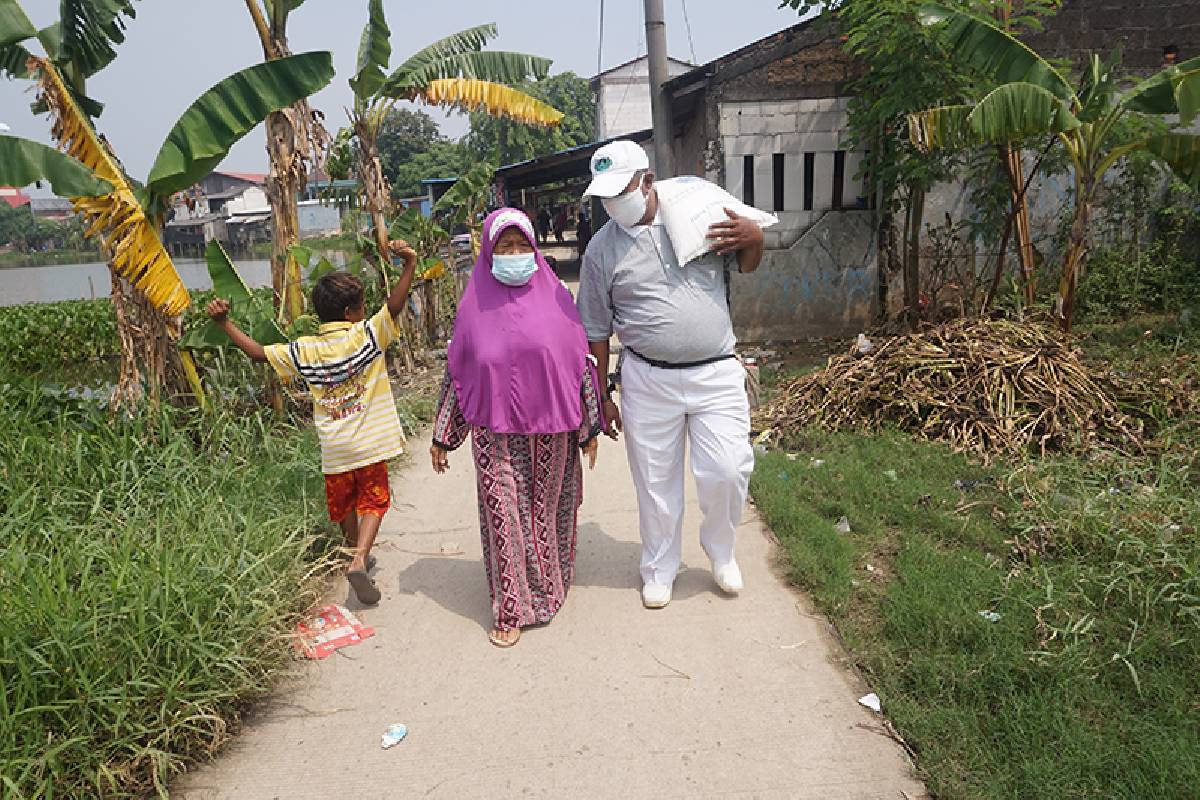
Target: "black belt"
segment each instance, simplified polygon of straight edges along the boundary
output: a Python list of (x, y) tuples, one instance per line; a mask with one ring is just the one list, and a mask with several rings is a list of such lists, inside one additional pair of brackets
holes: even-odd
[(674, 363), (661, 361), (649, 358), (628, 347), (627, 346), (626, 350), (641, 360), (655, 367), (665, 369), (685, 369), (703, 366), (729, 359), (736, 358), (736, 354), (726, 354), (692, 362)]

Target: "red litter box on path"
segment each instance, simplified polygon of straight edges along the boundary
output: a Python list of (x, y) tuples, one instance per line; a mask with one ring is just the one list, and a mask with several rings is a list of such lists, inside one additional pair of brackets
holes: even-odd
[(375, 635), (374, 628), (363, 625), (354, 614), (341, 605), (331, 604), (318, 609), (309, 617), (298, 624), (296, 647), (300, 654), (311, 659), (324, 659), (340, 648), (361, 643), (362, 641)]

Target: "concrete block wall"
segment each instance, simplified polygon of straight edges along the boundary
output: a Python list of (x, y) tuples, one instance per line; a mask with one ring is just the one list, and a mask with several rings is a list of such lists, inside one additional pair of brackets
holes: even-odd
[(1195, 0), (1065, 0), (1057, 14), (1046, 20), (1045, 31), (1025, 37), (1027, 43), (1040, 52), (1081, 62), (1093, 51), (1106, 55), (1118, 47), (1122, 47), (1124, 68), (1136, 73), (1147, 74), (1159, 70), (1164, 46), (1173, 44), (1179, 48), (1181, 61), (1200, 56), (1200, 4)]
[[(753, 156), (753, 206), (780, 216), (781, 223), (767, 231), (767, 247), (788, 248), (826, 211), (832, 209), (834, 197), (835, 154), (842, 150), (845, 154), (842, 193), (843, 208), (853, 208), (863, 192), (861, 182), (854, 179), (863, 154), (849, 151), (847, 98), (830, 98), (777, 101), (723, 102), (719, 109), (719, 134), (725, 159), (725, 189), (746, 202), (749, 196), (745, 182), (746, 156)], [(777, 209), (775, 194), (775, 154), (783, 154), (783, 206)], [(812, 207), (805, 209), (805, 183), (806, 154), (813, 154)]]
[(786, 248), (768, 250), (759, 269), (749, 275), (735, 274), (731, 276), (731, 311), (737, 336), (744, 342), (793, 341), (814, 337), (851, 336), (870, 328), (877, 314), (879, 270), (875, 244), (873, 214), (867, 211), (828, 211), (820, 213), (802, 237)]
[(315, 235), (341, 232), (341, 212), (335, 204), (325, 204), (320, 201), (303, 201), (298, 206), (298, 214), (299, 230), (302, 235)]

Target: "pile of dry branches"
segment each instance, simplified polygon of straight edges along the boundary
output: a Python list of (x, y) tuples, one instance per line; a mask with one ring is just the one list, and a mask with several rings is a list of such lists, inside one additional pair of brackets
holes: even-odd
[(825, 369), (784, 383), (756, 416), (756, 430), (770, 430), (772, 441), (787, 440), (807, 426), (874, 429), (886, 425), (982, 454), (1040, 452), (1103, 442), (1136, 449), (1142, 446), (1142, 422), (1126, 412), (1133, 387), (1121, 384), (1114, 375), (1091, 371), (1074, 348), (1050, 327), (999, 320), (971, 319), (879, 342), (870, 353), (860, 354), (857, 347), (849, 354), (832, 358)]

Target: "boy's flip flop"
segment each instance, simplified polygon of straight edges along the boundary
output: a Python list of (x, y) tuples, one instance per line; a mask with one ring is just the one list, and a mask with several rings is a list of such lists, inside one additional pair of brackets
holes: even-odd
[(347, 578), (358, 600), (365, 605), (375, 605), (381, 600), (381, 593), (365, 570), (356, 570), (348, 573)]
[[(368, 554), (366, 561), (366, 569), (369, 573), (374, 570), (377, 564), (377, 560), (374, 554)], [(347, 552), (345, 557), (350, 559), (352, 562), (353, 552)]]

